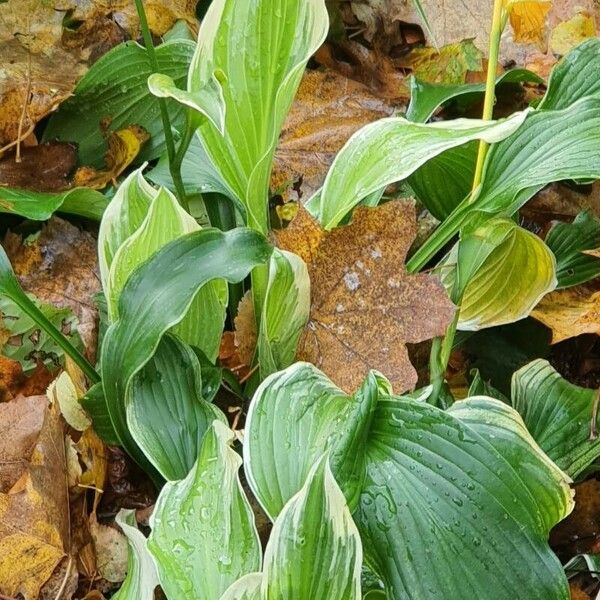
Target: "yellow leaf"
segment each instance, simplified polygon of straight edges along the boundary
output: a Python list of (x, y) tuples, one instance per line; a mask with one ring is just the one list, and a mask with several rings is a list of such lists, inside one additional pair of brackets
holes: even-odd
[(552, 344), (587, 333), (600, 335), (600, 291), (595, 291), (586, 284), (552, 292), (543, 298), (531, 315), (552, 330)]
[(119, 176), (132, 162), (139, 153), (143, 144), (149, 139), (149, 135), (143, 127), (136, 125), (131, 125), (124, 129), (111, 133), (107, 141), (108, 148), (105, 157), (105, 169), (100, 170), (87, 166), (80, 167), (74, 175), (74, 185), (98, 189), (102, 189)]
[(596, 36), (596, 24), (594, 18), (588, 14), (584, 13), (579, 13), (573, 18), (561, 23), (555, 27), (551, 34), (550, 41), (550, 48), (553, 53), (560, 55), (564, 55), (588, 38)]
[(510, 22), (514, 32), (514, 38), (515, 42), (524, 43), (535, 43), (542, 45), (545, 38), (545, 24), (546, 16), (551, 7), (551, 2), (548, 0), (529, 1), (513, 0), (504, 3), (509, 14)]
[(297, 254), (307, 263), (311, 284), (311, 309), (310, 318), (299, 344), (298, 359), (312, 362), (345, 391), (352, 392), (359, 386), (370, 369), (377, 369), (390, 379), (397, 394), (410, 389), (416, 384), (417, 374), (409, 359), (406, 344), (420, 342), (443, 334), (456, 311), (438, 278), (429, 274), (408, 274), (403, 265), (416, 233), (415, 211), (411, 202), (393, 201), (375, 208), (359, 207), (354, 211), (352, 223), (329, 232), (323, 231), (305, 209), (300, 207), (297, 216), (287, 229), (274, 232), (278, 246)]

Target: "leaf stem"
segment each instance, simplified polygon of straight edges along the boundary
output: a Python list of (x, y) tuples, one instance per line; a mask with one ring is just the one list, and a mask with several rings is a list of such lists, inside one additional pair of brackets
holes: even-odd
[[(180, 171), (181, 161), (177, 164), (177, 154), (169, 115), (166, 98), (157, 98), (159, 105), (169, 163), (169, 167), (176, 191), (178, 199), (184, 209), (188, 210), (187, 199)], [(143, 3), (143, 0), (135, 0), (136, 8), (140, 22), (140, 27), (151, 69), (153, 73), (159, 73), (160, 71), (156, 54)], [(186, 147), (182, 153), (185, 153)]]
[[(454, 289), (451, 297), (457, 308), (456, 313), (443, 338), (437, 338), (433, 340), (430, 355), (430, 382), (433, 387), (428, 402), (435, 405), (439, 404), (448, 364), (453, 346), (458, 324), (464, 289), (460, 291)], [(495, 100), (495, 91), (499, 51), (502, 33), (506, 24), (506, 16), (503, 10), (504, 0), (494, 0), (492, 25), (490, 35), (489, 55), (484, 103), (482, 120), (489, 121), (493, 118), (493, 111)], [(408, 265), (409, 271), (421, 268), (432, 255), (432, 251), (436, 252), (447, 241), (454, 235), (462, 223), (465, 211), (457, 210), (454, 219), (448, 219), (440, 228), (448, 233), (440, 238), (440, 244), (423, 252), (418, 256), (414, 255)], [(476, 167), (472, 187), (472, 194), (464, 201), (467, 207), (474, 198), (476, 190), (480, 186), (489, 145), (486, 141), (480, 139)]]

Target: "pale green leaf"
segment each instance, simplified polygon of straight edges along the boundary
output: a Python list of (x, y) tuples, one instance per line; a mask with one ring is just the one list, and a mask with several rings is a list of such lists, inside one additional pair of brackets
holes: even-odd
[(147, 549), (147, 541), (143, 534), (138, 530), (135, 515), (135, 510), (128, 510), (122, 509), (116, 516), (115, 520), (127, 538), (129, 547), (127, 576), (120, 589), (111, 597), (115, 600), (154, 600), (154, 589), (159, 583), (154, 562)]
[(488, 123), (478, 120), (460, 119), (455, 121), (426, 124), (412, 123), (403, 118), (397, 117), (382, 119), (364, 127), (354, 134), (337, 155), (328, 173), (321, 191), (308, 204), (309, 209), (325, 229), (333, 229), (365, 197), (389, 184), (406, 179), (427, 161), (449, 149), (462, 145), (474, 140), (482, 139), (490, 143), (500, 141), (516, 131), (526, 118), (528, 112), (520, 112), (507, 119)]
[(585, 250), (594, 250), (600, 248), (600, 220), (589, 211), (585, 211), (577, 215), (573, 223), (566, 223), (558, 222), (553, 225), (546, 237), (545, 242), (556, 257), (557, 263), (557, 277), (559, 289), (584, 283), (600, 275), (600, 261), (597, 257), (584, 254)]
[(127, 422), (133, 438), (162, 476), (169, 481), (183, 479), (189, 472), (197, 459), (204, 435), (215, 420), (227, 423), (226, 418), (217, 407), (204, 399), (200, 364), (193, 350), (173, 336), (167, 335), (162, 338), (154, 355), (135, 376), (131, 385), (129, 400), (127, 404)]
[(214, 279), (224, 279), (232, 283), (241, 281), (258, 265), (263, 264), (269, 259), (272, 249), (263, 236), (251, 230), (240, 228), (224, 233), (211, 228), (187, 234), (167, 244), (137, 269), (127, 281), (119, 300), (119, 318), (106, 332), (102, 346), (101, 361), (102, 379), (110, 418), (121, 443), (134, 458), (151, 471), (152, 467), (132, 439), (126, 423), (126, 398), (132, 378), (152, 357), (163, 335), (185, 317), (200, 287)]
[(261, 560), (261, 548), (251, 507), (243, 491), (238, 475), (241, 459), (230, 446), (234, 438), (233, 432), (220, 421), (215, 421), (204, 437), (197, 463), (183, 481), (167, 483), (161, 491), (150, 521), (152, 531), (148, 540), (148, 547), (156, 561), (161, 586), (169, 598), (192, 598), (196, 600), (218, 600), (228, 587), (244, 575), (259, 570)]
[(84, 409), (79, 401), (77, 390), (71, 378), (67, 372), (63, 371), (55, 380), (51, 382), (46, 391), (46, 395), (50, 401), (57, 404), (61, 414), (69, 426), (77, 431), (83, 432), (91, 426), (91, 421)]
[(302, 488), (285, 506), (276, 520), (265, 552), (264, 565), (263, 598), (284, 598), (288, 600), (358, 600), (361, 596), (360, 589), (362, 557), (362, 547), (360, 537), (343, 494), (332, 473), (327, 459), (324, 455), (312, 467)]
[(215, 0), (210, 6), (202, 22), (195, 54), (190, 68), (187, 91), (194, 94), (206, 88), (215, 76), (221, 84), (225, 106), (225, 133), (224, 137), (211, 122), (203, 122), (199, 130), (208, 154), (226, 186), (248, 210), (248, 223), (265, 225), (262, 221), (274, 151), (284, 119), (288, 111), (308, 60), (324, 40), (327, 32), (328, 20), (324, 0), (243, 0)]
[(263, 578), (262, 573), (251, 573), (242, 577), (231, 586), (227, 590), (221, 597), (220, 600), (261, 600), (261, 586)]
[(310, 309), (310, 281), (306, 265), (300, 257), (287, 251), (275, 250), (271, 258), (268, 285), (265, 298), (258, 339), (258, 348), (261, 380), (272, 373), (286, 368), (292, 364), (296, 355), (298, 340), (308, 320)]
[[(58, 111), (52, 115), (44, 131), (44, 141), (59, 140), (70, 141), (78, 143), (79, 158), (82, 164), (103, 167), (106, 139), (101, 123), (110, 117), (109, 130), (114, 131), (136, 124), (141, 126), (149, 133), (150, 138), (136, 158), (137, 163), (159, 157), (165, 148), (164, 135), (158, 100), (149, 92), (147, 81), (152, 72), (146, 49), (135, 42), (131, 41), (118, 45), (95, 62), (75, 88), (73, 97), (62, 103)], [(184, 84), (194, 49), (194, 43), (181, 40), (175, 40), (157, 46), (155, 50), (160, 72), (174, 79), (176, 83)], [(184, 109), (179, 103), (168, 100), (168, 109), (171, 125), (180, 130), (184, 123)]]
[[(458, 328), (462, 330), (477, 330), (513, 322), (528, 316), (542, 297), (557, 287), (555, 257), (540, 238), (507, 219), (493, 219), (464, 235), (441, 266), (442, 281), (453, 297), (461, 299)], [(451, 267), (456, 263), (456, 275)]]
[(367, 448), (367, 478), (355, 518), (361, 533), (367, 565), (384, 581), (388, 597), (412, 599), (433, 598), (476, 598), (480, 600), (513, 600), (517, 598), (548, 600), (569, 598), (568, 585), (558, 558), (551, 551), (547, 542), (550, 527), (568, 514), (573, 507), (567, 477), (535, 445), (516, 413), (509, 407), (495, 400), (482, 398), (460, 402), (449, 414), (427, 404), (397, 398), (379, 400)]
[(519, 369), (513, 376), (511, 393), (513, 406), (521, 415), (529, 431), (539, 445), (556, 464), (572, 477), (576, 477), (600, 455), (600, 439), (590, 440), (590, 435), (594, 402), (596, 395), (595, 391), (574, 385), (563, 379), (547, 361), (538, 359)]
[(267, 378), (256, 391), (247, 416), (244, 441), (245, 472), (254, 494), (272, 520), (278, 515), (287, 501), (300, 490), (314, 464), (324, 451), (329, 450), (331, 464), (351, 507), (355, 506), (364, 474), (363, 454), (359, 451), (365, 443), (373, 411), (383, 380), (375, 374), (370, 375), (354, 396), (348, 396), (335, 386), (313, 365), (299, 362)]

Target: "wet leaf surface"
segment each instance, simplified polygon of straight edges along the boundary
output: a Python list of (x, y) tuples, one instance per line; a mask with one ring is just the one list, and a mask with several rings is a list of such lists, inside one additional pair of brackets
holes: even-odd
[(306, 211), (302, 209), (288, 228), (275, 233), (277, 245), (301, 256), (307, 264), (311, 281), (311, 317), (299, 345), (298, 359), (312, 362), (345, 391), (355, 391), (370, 369), (380, 370), (392, 383), (396, 394), (413, 388), (418, 377), (408, 357), (406, 343), (414, 344), (443, 334), (454, 314), (454, 307), (437, 277), (426, 274), (409, 275), (403, 266), (408, 251), (417, 232), (413, 202), (393, 201), (376, 208), (359, 207), (354, 211), (352, 223), (329, 232), (323, 231)]

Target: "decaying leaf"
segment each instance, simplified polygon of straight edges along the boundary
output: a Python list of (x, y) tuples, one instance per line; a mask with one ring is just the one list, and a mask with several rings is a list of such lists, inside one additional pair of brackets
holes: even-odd
[(590, 333), (600, 335), (600, 291), (595, 291), (591, 285), (585, 283), (584, 285), (558, 290), (546, 295), (530, 315), (551, 329), (552, 333), (552, 344), (583, 334)]
[(234, 320), (235, 328), (235, 345), (237, 349), (237, 354), (242, 364), (247, 367), (251, 366), (253, 362), (257, 339), (256, 322), (254, 310), (254, 306), (251, 293), (247, 292), (238, 305), (238, 313)]
[(505, 5), (506, 9), (509, 13), (510, 22), (514, 33), (514, 38), (517, 43), (535, 43), (539, 45), (543, 45), (545, 38), (545, 25), (546, 17), (551, 7), (551, 0), (536, 0), (532, 1), (514, 0), (505, 0)]
[(307, 71), (283, 128), (275, 159), (275, 164), (270, 187), (276, 193), (281, 194), (286, 201), (309, 198), (321, 185), (335, 155), (354, 132), (371, 121), (391, 115), (394, 109), (394, 105), (374, 95), (364, 86), (333, 71)]
[(406, 343), (417, 343), (443, 334), (453, 316), (455, 309), (438, 279), (430, 274), (409, 275), (404, 268), (404, 261), (416, 233), (415, 211), (411, 202), (394, 201), (375, 208), (358, 207), (354, 212), (352, 223), (329, 232), (322, 230), (304, 208), (287, 229), (275, 232), (277, 245), (301, 256), (308, 265), (311, 282), (311, 317), (299, 345), (298, 359), (314, 363), (345, 391), (355, 391), (370, 369), (377, 369), (390, 379), (397, 394), (415, 387), (417, 375), (408, 358)]
[(119, 583), (124, 580), (127, 572), (128, 548), (127, 539), (119, 529), (98, 522), (96, 515), (93, 512), (90, 516), (90, 531), (93, 541), (96, 554), (96, 565), (100, 576), (110, 582), (115, 583)]
[(9, 155), (0, 159), (0, 186), (20, 188), (36, 191), (53, 192), (61, 191), (70, 188), (70, 183), (67, 178), (76, 165), (77, 159), (77, 149), (75, 145), (65, 142), (51, 142), (34, 146), (26, 147), (21, 150), (20, 162), (17, 162), (14, 155)]
[(460, 42), (447, 45), (437, 50), (433, 48), (420, 48), (412, 50), (407, 56), (403, 64), (412, 70), (414, 76), (421, 80), (434, 83), (453, 84), (464, 84), (469, 71), (482, 71), (483, 67), (482, 60), (483, 54), (474, 44), (472, 40), (465, 40)]
[(141, 126), (133, 125), (126, 128), (110, 133), (107, 140), (107, 151), (105, 155), (105, 169), (100, 170), (87, 166), (80, 167), (74, 175), (74, 186), (88, 187), (94, 189), (102, 189), (115, 180), (132, 162), (139, 153), (144, 142), (149, 139), (148, 133)]
[(79, 397), (75, 386), (68, 373), (62, 372), (57, 379), (52, 382), (47, 391), (47, 395), (51, 402), (57, 403), (59, 411), (63, 416), (68, 425), (74, 429), (82, 432), (88, 428), (91, 424), (91, 420), (79, 402)]
[(40, 590), (69, 549), (68, 503), (63, 431), (58, 411), (49, 406), (46, 396), (22, 397), (0, 406), (0, 424), (2, 444), (0, 451), (0, 480), (2, 484), (0, 491), (0, 593), (11, 598), (21, 594), (27, 600), (37, 599)]
[(25, 290), (35, 294), (38, 299), (46, 303), (52, 304), (59, 308), (70, 308), (77, 317), (79, 322), (78, 331), (90, 356), (95, 352), (97, 308), (92, 298), (101, 288), (98, 272), (96, 250), (96, 241), (91, 234), (57, 217), (53, 217), (42, 229), (40, 234), (25, 244), (19, 235), (8, 234), (3, 241), (3, 245)]
[(575, 15), (572, 19), (559, 23), (553, 30), (550, 37), (550, 48), (553, 53), (560, 55), (564, 55), (588, 38), (593, 37), (597, 35), (596, 24), (594, 17), (587, 13), (582, 12)]

